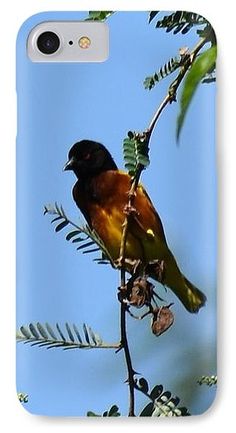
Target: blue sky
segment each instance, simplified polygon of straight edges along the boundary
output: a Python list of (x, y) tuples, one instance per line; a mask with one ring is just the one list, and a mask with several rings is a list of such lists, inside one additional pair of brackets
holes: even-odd
[[(123, 168), (122, 141), (128, 130), (144, 130), (165, 94), (172, 77), (164, 80), (151, 92), (145, 90), (142, 84), (145, 77), (151, 74), (184, 46), (193, 47), (197, 39), (195, 33), (174, 36), (147, 24), (147, 13), (117, 13), (109, 19), (110, 35), (110, 55), (108, 61), (100, 64), (33, 64), (26, 58), (25, 41), (32, 27), (42, 21), (53, 19), (82, 19), (85, 13), (51, 13), (33, 17), (23, 25), (18, 40), (18, 67), (17, 72), (18, 106), (17, 186), (18, 190), (17, 213), (17, 325), (36, 322), (88, 324), (108, 342), (117, 342), (119, 338), (119, 308), (116, 292), (119, 281), (117, 272), (92, 262), (92, 256), (77, 253), (73, 245), (65, 241), (65, 233), (55, 234), (47, 216), (43, 217), (42, 211), (44, 204), (57, 202), (62, 205), (72, 220), (78, 221), (81, 216), (71, 196), (71, 189), (75, 181), (73, 173), (64, 173), (62, 169), (69, 149), (74, 142), (86, 138), (100, 141), (108, 147), (119, 167)], [(161, 383), (179, 397), (192, 413), (200, 413), (209, 407), (214, 397), (214, 389), (199, 387), (196, 381), (202, 375), (215, 373), (216, 216), (216, 189), (214, 119), (215, 85), (200, 85), (191, 104), (178, 147), (175, 138), (178, 104), (173, 104), (165, 109), (152, 137), (150, 155), (152, 164), (143, 174), (142, 180), (162, 219), (169, 245), (185, 275), (207, 295), (208, 302), (198, 315), (190, 315), (172, 293), (159, 288), (161, 294), (169, 302), (174, 301), (175, 325), (158, 339), (151, 334), (149, 317), (140, 322), (128, 318), (130, 345), (135, 369), (144, 375), (152, 386)], [(17, 390), (30, 394), (27, 409), (34, 413), (52, 415), (85, 415), (88, 409), (100, 413), (116, 402), (123, 414), (127, 413), (127, 388), (123, 352), (116, 354), (111, 350), (75, 351), (48, 350), (17, 344)], [(141, 396), (137, 395), (137, 413), (145, 402)]]

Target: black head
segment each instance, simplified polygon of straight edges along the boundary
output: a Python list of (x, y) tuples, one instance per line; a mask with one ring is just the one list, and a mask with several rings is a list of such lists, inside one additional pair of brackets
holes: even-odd
[(82, 140), (82, 141), (75, 143), (70, 150), (68, 156), (68, 162), (64, 165), (64, 170), (72, 170), (79, 179), (83, 178), (87, 178), (95, 176), (105, 171), (110, 170), (117, 170), (117, 167), (111, 155), (107, 149), (102, 144), (89, 140)]

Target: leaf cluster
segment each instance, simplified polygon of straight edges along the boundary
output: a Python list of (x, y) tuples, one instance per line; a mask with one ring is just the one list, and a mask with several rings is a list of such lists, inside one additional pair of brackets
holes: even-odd
[(87, 413), (87, 417), (118, 417), (122, 415), (119, 413), (119, 409), (117, 405), (113, 405), (110, 409), (105, 411), (102, 415), (97, 414), (92, 411), (88, 411)]
[(210, 387), (214, 385), (217, 385), (217, 376), (215, 375), (211, 375), (213, 376), (202, 376), (201, 379), (198, 380), (198, 384), (200, 385), (205, 384)]
[[(138, 382), (136, 382), (135, 388), (142, 393), (152, 401), (146, 405), (138, 416), (143, 417), (170, 417), (189, 416), (190, 414), (186, 407), (179, 406), (180, 401), (179, 397), (175, 396), (174, 397), (170, 391), (164, 391), (163, 385), (155, 385), (151, 391), (149, 391), (149, 386), (147, 380), (141, 377)], [(110, 410), (106, 411), (101, 415), (97, 414), (92, 411), (87, 411), (87, 416), (91, 417), (95, 417), (120, 416), (119, 409), (117, 405), (113, 405)]]
[[(174, 35), (180, 32), (184, 34), (188, 33), (194, 26), (199, 25), (203, 25), (209, 22), (202, 16), (196, 13), (184, 11), (176, 11), (169, 14), (156, 21), (155, 26), (157, 28), (163, 28), (168, 33), (173, 32)], [(151, 11), (149, 17), (149, 23), (153, 21), (159, 13), (161, 11)]]
[(170, 417), (189, 416), (190, 414), (186, 407), (179, 407), (180, 400), (178, 396), (173, 396), (170, 391), (164, 391), (163, 385), (156, 385), (150, 392), (148, 383), (145, 378), (141, 378), (137, 383), (136, 388), (146, 395), (152, 401), (147, 404), (141, 412), (139, 416), (146, 417), (144, 416), (159, 417)]
[[(172, 32), (175, 35), (180, 32), (184, 35), (194, 28), (201, 44), (201, 48), (191, 52), (184, 56), (180, 55), (180, 59), (172, 58), (162, 66), (151, 76), (147, 77), (144, 81), (144, 87), (150, 90), (164, 78), (180, 68), (179, 73), (174, 83), (183, 80), (182, 93), (180, 97), (180, 111), (177, 120), (177, 127), (176, 134), (178, 140), (184, 123), (190, 104), (198, 86), (201, 82), (210, 84), (216, 80), (215, 67), (216, 69), (216, 57), (217, 53), (216, 46), (216, 38), (214, 30), (208, 21), (202, 16), (193, 12), (179, 11), (171, 12), (156, 21), (160, 11), (151, 11), (149, 15), (149, 23), (155, 22), (155, 27), (159, 29), (164, 29), (168, 33)], [(205, 51), (201, 50), (205, 47)]]
[(16, 338), (18, 342), (22, 342), (25, 344), (30, 344), (31, 346), (46, 347), (47, 349), (56, 348), (62, 348), (63, 350), (74, 349), (82, 349), (105, 348), (116, 348), (120, 346), (117, 344), (108, 344), (104, 343), (100, 336), (92, 330), (92, 328), (85, 324), (83, 324), (81, 332), (75, 324), (71, 325), (65, 323), (64, 329), (57, 323), (55, 327), (51, 326), (48, 322), (44, 325), (39, 322), (35, 324), (33, 322), (26, 326), (21, 326), (17, 333)]
[(135, 176), (139, 168), (143, 169), (142, 170), (148, 166), (150, 162), (149, 157), (149, 150), (148, 141), (147, 137), (145, 133), (141, 134), (135, 132), (129, 131), (126, 137), (123, 142), (123, 151), (125, 166), (131, 176)]
[(95, 231), (90, 228), (87, 224), (83, 225), (78, 225), (71, 221), (67, 216), (62, 206), (60, 206), (56, 203), (53, 205), (44, 205), (44, 215), (48, 214), (55, 217), (51, 221), (51, 223), (56, 223), (55, 228), (55, 232), (59, 232), (68, 226), (72, 226), (73, 230), (69, 231), (66, 235), (66, 240), (77, 246), (75, 250), (80, 251), (84, 254), (92, 253), (97, 252), (100, 250), (103, 256), (93, 259), (99, 264), (113, 264), (112, 258), (110, 256), (104, 244)]
[(18, 399), (20, 403), (28, 403), (28, 394), (20, 392), (18, 392), (17, 395)]
[(151, 76), (146, 77), (144, 81), (144, 88), (150, 90), (154, 87), (156, 83), (158, 83), (164, 78), (171, 74), (181, 66), (181, 58), (176, 57), (172, 57), (172, 58), (162, 66), (161, 66), (157, 72), (156, 72)]
[(85, 20), (99, 21), (104, 21), (114, 13), (113, 11), (89, 11), (89, 15), (87, 19)]

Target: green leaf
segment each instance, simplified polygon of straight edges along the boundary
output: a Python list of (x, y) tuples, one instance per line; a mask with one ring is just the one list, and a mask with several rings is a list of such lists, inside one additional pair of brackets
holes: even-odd
[(77, 246), (77, 250), (78, 250), (88, 247), (92, 245), (94, 245), (94, 241), (90, 241), (88, 242), (87, 242), (84, 244), (78, 247)]
[(216, 61), (217, 49), (215, 45), (201, 54), (194, 62), (184, 81), (182, 93), (180, 101), (180, 112), (178, 116), (177, 123), (177, 139), (178, 141), (181, 132), (188, 109), (193, 97), (196, 90), (199, 84), (208, 71), (212, 69)]
[(143, 166), (143, 168), (148, 167), (150, 160), (149, 162), (148, 152), (149, 154), (148, 142), (145, 138), (145, 135), (129, 131), (127, 136), (123, 141), (123, 153), (124, 157), (125, 167), (127, 169), (130, 176), (134, 176), (138, 167)]
[(55, 232), (58, 232), (68, 225), (70, 223), (66, 220), (64, 221), (57, 226), (56, 225)]
[(103, 348), (116, 349), (120, 347), (119, 343), (114, 343), (110, 344), (104, 343), (100, 336), (93, 331), (90, 326), (83, 325), (83, 337), (82, 337), (75, 324), (71, 326), (67, 323), (65, 324), (66, 334), (58, 324), (56, 324), (57, 333), (47, 322), (44, 326), (38, 322), (37, 325), (31, 323), (27, 326), (22, 326), (16, 335), (17, 341), (31, 344), (31, 346), (44, 347), (47, 349), (56, 348), (62, 348), (63, 350), (76, 349), (86, 349)]
[(53, 223), (59, 220), (63, 219), (63, 217), (61, 216), (59, 216), (55, 218), (50, 222)]
[(144, 378), (140, 378), (138, 382), (138, 385), (141, 391), (145, 393), (148, 393), (149, 386), (147, 380)]
[(153, 403), (148, 403), (141, 412), (140, 415), (142, 417), (151, 416), (153, 411)]
[(138, 155), (137, 159), (138, 163), (144, 166), (145, 167), (147, 167), (150, 163), (148, 156), (140, 154), (141, 155)]
[(95, 335), (91, 327), (88, 327), (89, 333), (95, 345), (99, 344), (98, 343)]
[(102, 416), (94, 413), (95, 412), (90, 411), (87, 412), (87, 417), (100, 417)]
[(92, 411), (88, 411), (87, 414), (88, 417), (118, 417), (120, 416), (119, 409), (117, 405), (113, 405), (109, 410), (104, 411), (102, 415), (97, 414)]
[[(31, 338), (31, 334), (25, 326), (21, 326), (20, 329), (21, 333), (23, 336), (24, 337), (27, 339), (30, 339)], [(19, 336), (20, 338), (20, 335)]]
[(86, 20), (100, 21), (104, 21), (105, 20), (115, 12), (111, 11), (89, 11), (89, 16)]
[[(150, 394), (148, 394), (148, 390), (146, 393), (153, 401), (144, 407), (139, 416), (165, 417), (188, 416), (190, 415), (186, 407), (178, 407), (180, 400), (178, 396), (172, 396), (171, 392), (167, 391), (163, 392), (163, 385), (156, 385), (152, 390)], [(140, 380), (138, 389), (142, 392), (146, 392), (140, 387)], [(145, 382), (143, 382), (144, 387), (146, 387)], [(140, 379), (142, 381), (146, 379)]]
[(143, 84), (144, 84), (144, 88), (150, 90), (154, 88), (157, 83), (171, 74), (175, 71), (180, 67), (181, 67), (181, 58), (173, 57), (171, 58), (170, 58), (168, 62), (167, 62), (157, 71), (151, 76), (146, 77)]
[(170, 14), (163, 17), (157, 21), (155, 27), (159, 29), (160, 28), (165, 29), (167, 33), (173, 32), (173, 34), (177, 34), (181, 31), (182, 34), (185, 34), (191, 30), (193, 26), (197, 26), (205, 24), (208, 24), (207, 20), (202, 16), (198, 14), (192, 12), (184, 11), (176, 11)]
[(68, 233), (66, 237), (66, 240), (70, 241), (68, 240), (70, 240), (75, 236), (81, 233), (82, 232), (78, 230), (74, 230), (74, 231)]
[[(69, 232), (66, 236), (66, 241), (72, 240), (72, 243), (83, 242), (87, 240), (87, 239), (91, 239), (91, 245), (96, 244), (101, 251), (104, 256), (114, 268), (115, 266), (113, 260), (106, 248), (103, 242), (95, 231), (91, 229), (88, 225), (80, 226), (68, 219), (62, 206), (58, 206), (57, 202), (53, 205), (44, 206), (44, 214), (55, 215), (59, 215), (50, 222), (53, 222), (63, 220), (56, 228), (55, 231), (58, 232), (68, 225), (73, 226), (73, 231)], [(76, 249), (80, 250), (88, 247), (90, 243), (87, 243)], [(90, 250), (86, 250), (86, 254), (94, 251), (94, 249)], [(81, 237), (76, 235), (81, 234)]]
[(151, 22), (156, 16), (159, 12), (160, 11), (151, 11), (149, 15), (149, 21), (147, 22), (151, 23)]
[(66, 339), (64, 336), (58, 323), (56, 323), (56, 327), (59, 334), (61, 338), (65, 343)]
[[(134, 138), (134, 132), (132, 131), (128, 131), (127, 135), (129, 138), (130, 139)], [(125, 141), (125, 140), (124, 139), (124, 141)]]
[(117, 405), (113, 405), (108, 412), (108, 417), (116, 417), (120, 416), (119, 409)]
[(31, 332), (31, 334), (32, 334), (34, 338), (39, 339), (40, 337), (40, 336), (36, 328), (33, 323), (31, 323), (29, 324), (29, 328)]
[(196, 382), (200, 385), (205, 384), (211, 387), (212, 385), (216, 385), (217, 383), (217, 376), (215, 375), (211, 375), (213, 376), (203, 376)]
[(87, 250), (86, 250), (81, 253), (85, 254), (88, 254), (99, 251), (100, 249), (97, 247)]
[(83, 325), (83, 329), (86, 342), (89, 344), (90, 344), (90, 340), (88, 331), (85, 322)]
[(79, 342), (81, 345), (83, 343), (82, 340), (81, 336), (77, 327), (74, 323), (73, 326), (73, 328)]
[(72, 342), (75, 342), (75, 340), (72, 332), (68, 323), (66, 321), (65, 327), (66, 325), (66, 328), (69, 338)]
[(163, 386), (161, 385), (156, 385), (152, 390), (150, 394), (150, 397), (154, 400), (160, 396), (162, 394), (163, 390)]
[(46, 323), (45, 325), (47, 330), (49, 334), (53, 340), (57, 340), (57, 338), (52, 328), (49, 323)]
[(74, 239), (73, 238), (72, 243), (77, 243), (83, 241), (84, 241), (88, 238), (86, 238), (78, 237)]
[(48, 339), (48, 337), (47, 333), (41, 323), (38, 322), (37, 324), (37, 328), (40, 334), (44, 339)]
[(17, 394), (18, 398), (21, 403), (27, 403), (28, 401), (28, 394), (27, 394), (20, 392), (18, 393)]

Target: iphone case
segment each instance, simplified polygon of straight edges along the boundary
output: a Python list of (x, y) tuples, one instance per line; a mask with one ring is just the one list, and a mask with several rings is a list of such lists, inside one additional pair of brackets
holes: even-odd
[[(17, 87), (18, 109), (17, 158), (17, 394), (25, 409), (35, 414), (55, 416), (184, 416), (204, 413), (213, 402), (216, 389), (216, 219), (215, 118), (215, 80), (216, 40), (211, 26), (205, 18), (195, 13), (178, 11), (126, 12), (49, 12), (36, 15), (27, 20), (20, 29), (17, 41)], [(39, 23), (53, 21), (81, 21), (88, 18), (94, 21), (105, 21), (109, 27), (109, 58), (102, 63), (32, 63), (27, 54), (27, 42), (30, 31)]]

